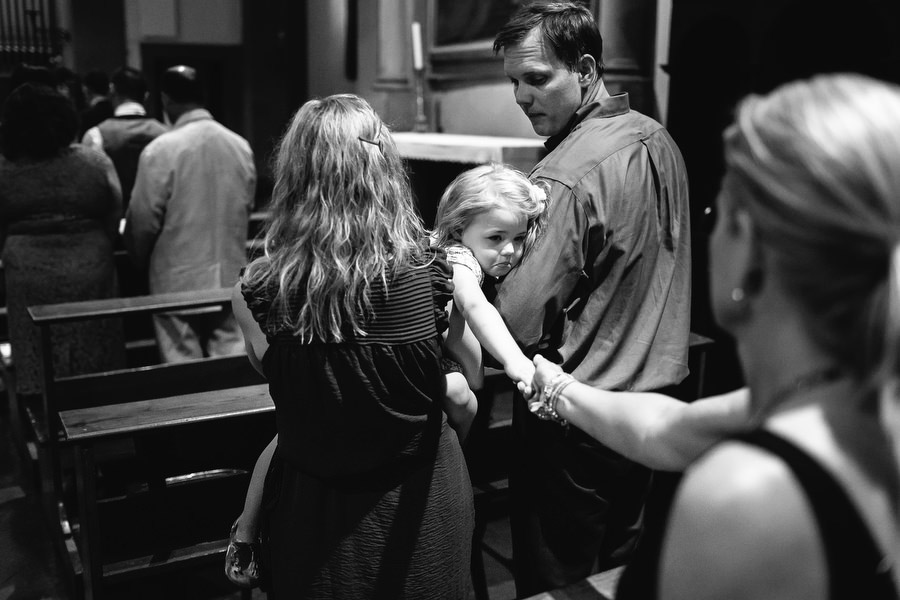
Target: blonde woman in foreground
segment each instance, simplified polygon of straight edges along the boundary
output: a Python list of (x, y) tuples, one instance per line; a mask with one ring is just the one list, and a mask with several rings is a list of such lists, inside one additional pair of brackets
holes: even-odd
[[(585, 387), (537, 356), (532, 409), (541, 416), (578, 426), (617, 450), (659, 469), (687, 469), (677, 492), (654, 563), (644, 568), (656, 579), (652, 596), (668, 600), (741, 599), (897, 599), (900, 542), (898, 465), (893, 449), (899, 435), (896, 385), (900, 331), (897, 273), (900, 257), (900, 88), (857, 75), (830, 75), (785, 85), (764, 97), (750, 97), (740, 105), (735, 123), (725, 132), (727, 170), (717, 204), (719, 218), (710, 241), (712, 306), (718, 323), (735, 337), (749, 390), (684, 405), (665, 397), (646, 394), (637, 399)], [(622, 585), (616, 600), (632, 597)]]

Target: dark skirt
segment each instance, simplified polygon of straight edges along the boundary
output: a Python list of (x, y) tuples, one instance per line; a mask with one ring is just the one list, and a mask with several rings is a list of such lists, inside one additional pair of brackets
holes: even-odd
[(464, 459), (455, 434), (444, 421), (434, 460), (408, 474), (400, 481), (379, 485), (373, 482), (337, 486), (301, 472), (276, 454), (267, 476), (264, 496), (266, 543), (264, 562), (270, 599), (321, 598), (337, 599), (418, 598), (457, 600), (467, 598), (470, 585), (470, 557), (474, 518), (471, 486)]

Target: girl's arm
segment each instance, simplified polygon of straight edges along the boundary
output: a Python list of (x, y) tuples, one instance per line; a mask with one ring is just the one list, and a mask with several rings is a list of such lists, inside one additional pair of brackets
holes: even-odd
[(236, 319), (242, 331), (245, 342), (245, 350), (252, 365), (260, 374), (264, 374), (261, 361), (268, 348), (268, 343), (265, 334), (255, 320), (241, 292), (241, 284), (240, 279), (233, 288), (232, 301), (232, 308)]
[(483, 369), (481, 347), (461, 312), (452, 300), (447, 305), (447, 311), (449, 315), (449, 328), (445, 333), (444, 348), (451, 358), (458, 362), (471, 390), (479, 390), (483, 385)]
[[(570, 423), (626, 457), (657, 470), (682, 471), (706, 450), (726, 436), (750, 429), (749, 391), (744, 388), (722, 395), (710, 397), (688, 403), (661, 394), (645, 392), (613, 392), (600, 390), (574, 381), (562, 389), (556, 406), (557, 412)], [(562, 372), (561, 368), (538, 355), (534, 361), (537, 368), (534, 381), (536, 389), (541, 389)], [(537, 393), (529, 400), (532, 404), (541, 400)]]
[(478, 282), (476, 275), (466, 266), (453, 264), (454, 304), (458, 308), (477, 339), (491, 355), (504, 365), (504, 370), (509, 377), (517, 382), (522, 382), (529, 388), (534, 372), (534, 365), (523, 353), (509, 332), (498, 311), (486, 298)]

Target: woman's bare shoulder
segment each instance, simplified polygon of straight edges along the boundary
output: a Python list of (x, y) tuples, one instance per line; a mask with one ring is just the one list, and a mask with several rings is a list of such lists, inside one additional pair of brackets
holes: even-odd
[(693, 598), (816, 598), (825, 596), (824, 560), (806, 497), (786, 464), (772, 454), (743, 443), (728, 441), (716, 446), (695, 463), (686, 473), (673, 505), (663, 547), (661, 571), (661, 597), (670, 599)]

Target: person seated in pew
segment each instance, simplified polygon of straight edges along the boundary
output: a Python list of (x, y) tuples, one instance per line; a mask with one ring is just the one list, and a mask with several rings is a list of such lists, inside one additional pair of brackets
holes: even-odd
[[(442, 333), (448, 326), (446, 307), (452, 296), (452, 273), (443, 252), (429, 247), (401, 160), (388, 129), (365, 100), (346, 93), (308, 101), (294, 115), (279, 146), (264, 256), (250, 263), (235, 288), (233, 306), (245, 338), (249, 360), (267, 377), (275, 405), (278, 435), (259, 460), (272, 462), (265, 471), (261, 521), (262, 551), (231, 543), (226, 560), (226, 574), (235, 582), (249, 584), (255, 575), (245, 558), (259, 560), (268, 592), (278, 597), (331, 598), (464, 598), (468, 595), (471, 541), (474, 525), (472, 490), (461, 447), (443, 412)], [(259, 464), (250, 485), (260, 478)]]
[[(900, 479), (893, 450), (900, 437), (897, 390), (900, 313), (898, 278), (900, 247), (900, 87), (859, 75), (827, 75), (786, 84), (766, 96), (745, 98), (724, 137), (727, 168), (717, 202), (718, 220), (710, 241), (712, 306), (717, 320), (736, 340), (749, 389), (689, 404), (656, 395), (605, 392), (581, 384), (548, 361), (536, 356), (535, 393), (529, 405), (539, 417), (578, 427), (625, 454), (659, 468), (687, 468), (657, 544), (642, 540), (645, 562), (628, 566), (616, 596), (666, 599), (775, 598), (795, 599), (896, 598), (900, 576), (900, 514), (897, 510)], [(653, 582), (638, 596), (631, 571), (640, 570)]]

